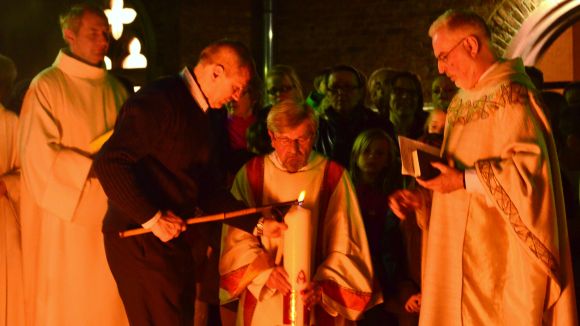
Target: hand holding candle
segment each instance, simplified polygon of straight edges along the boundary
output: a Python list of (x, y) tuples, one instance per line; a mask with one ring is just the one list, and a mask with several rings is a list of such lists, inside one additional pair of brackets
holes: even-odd
[(308, 309), (311, 309), (312, 307), (320, 302), (322, 298), (322, 288), (315, 282), (309, 282), (301, 292), (302, 299)]
[(291, 286), (288, 280), (288, 275), (282, 266), (276, 266), (272, 271), (266, 283), (266, 286), (271, 289), (277, 290), (279, 292), (283, 295), (289, 295), (291, 291)]
[(288, 227), (285, 223), (276, 221), (275, 219), (269, 218), (264, 220), (263, 229), (263, 236), (273, 238), (277, 238), (281, 237), (284, 232)]

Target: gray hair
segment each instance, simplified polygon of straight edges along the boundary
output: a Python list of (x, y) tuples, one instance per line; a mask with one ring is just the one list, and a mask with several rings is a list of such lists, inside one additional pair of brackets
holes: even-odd
[(463, 10), (449, 9), (435, 20), (431, 25), (428, 33), (431, 38), (434, 34), (442, 28), (446, 28), (451, 31), (455, 31), (461, 29), (467, 30), (472, 34), (482, 38), (488, 41), (491, 41), (492, 35), (488, 26), (482, 17), (474, 12)]
[(316, 134), (318, 126), (318, 118), (312, 108), (304, 103), (297, 103), (296, 101), (288, 99), (280, 102), (272, 107), (267, 117), (267, 129), (273, 132), (281, 132), (287, 129), (296, 127), (305, 121), (309, 122), (311, 131), (313, 135)]

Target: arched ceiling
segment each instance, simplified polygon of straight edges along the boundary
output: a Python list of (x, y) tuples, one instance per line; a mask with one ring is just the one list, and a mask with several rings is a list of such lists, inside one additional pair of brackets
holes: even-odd
[(507, 58), (522, 57), (524, 64), (532, 66), (539, 60), (541, 56), (558, 36), (580, 19), (580, 0), (526, 0), (522, 1), (514, 0), (505, 0), (497, 6), (488, 19), (488, 23), (493, 31), (495, 45), (500, 53)]

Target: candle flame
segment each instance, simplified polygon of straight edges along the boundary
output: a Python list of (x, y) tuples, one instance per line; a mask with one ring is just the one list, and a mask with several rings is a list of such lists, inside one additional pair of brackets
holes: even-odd
[(300, 192), (298, 199), (299, 204), (302, 204), (304, 200), (305, 196), (305, 191), (303, 190), (304, 191)]

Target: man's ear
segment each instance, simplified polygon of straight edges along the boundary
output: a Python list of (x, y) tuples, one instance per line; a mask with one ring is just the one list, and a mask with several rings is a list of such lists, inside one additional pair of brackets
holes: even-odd
[(212, 75), (213, 79), (216, 79), (224, 73), (224, 68), (222, 65), (218, 64), (216, 64), (215, 66), (214, 64), (212, 71)]
[(472, 58), (474, 58), (480, 51), (481, 45), (479, 40), (475, 35), (471, 35), (467, 37), (466, 36), (465, 42), (467, 42), (466, 48)]
[(63, 37), (67, 44), (71, 44), (74, 40), (76, 36), (74, 32), (71, 30), (67, 28), (63, 30)]
[(270, 130), (268, 130), (268, 134), (270, 138), (271, 141), (274, 141), (274, 135), (272, 131)]

